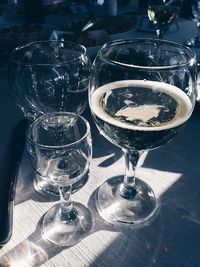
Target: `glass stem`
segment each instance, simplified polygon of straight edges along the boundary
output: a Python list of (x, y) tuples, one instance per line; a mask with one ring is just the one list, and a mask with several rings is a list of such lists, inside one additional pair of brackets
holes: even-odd
[(71, 193), (72, 185), (68, 185), (68, 186), (59, 187), (60, 201), (60, 215), (61, 219), (63, 222), (67, 222), (69, 223), (75, 219), (76, 215), (76, 213), (73, 207), (73, 204), (71, 200)]
[(125, 172), (124, 181), (120, 188), (120, 195), (125, 198), (134, 198), (137, 192), (135, 186), (135, 175), (136, 169), (139, 161), (140, 155), (141, 157), (142, 152), (136, 151), (123, 150), (125, 159)]
[(163, 37), (163, 30), (159, 29), (156, 29), (156, 34), (158, 38), (158, 39), (162, 39)]

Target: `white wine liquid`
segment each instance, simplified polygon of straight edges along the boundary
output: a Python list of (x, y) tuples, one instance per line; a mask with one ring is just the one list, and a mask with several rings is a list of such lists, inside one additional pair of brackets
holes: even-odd
[(148, 7), (148, 11), (147, 12), (149, 19), (152, 23), (160, 28), (160, 27), (164, 27), (172, 23), (178, 18), (180, 11), (180, 7), (176, 6), (166, 6), (168, 7), (164, 6), (166, 5), (160, 6), (153, 5)]
[(139, 149), (144, 149), (156, 147), (172, 139), (175, 135), (180, 127), (187, 121), (191, 114), (192, 110), (192, 105), (188, 96), (181, 90), (177, 87), (161, 82), (137, 80), (127, 80), (125, 81), (119, 81), (107, 84), (94, 91), (91, 97), (90, 104), (92, 112), (95, 118), (96, 123), (102, 133), (111, 141), (121, 146), (128, 145), (128, 148)]

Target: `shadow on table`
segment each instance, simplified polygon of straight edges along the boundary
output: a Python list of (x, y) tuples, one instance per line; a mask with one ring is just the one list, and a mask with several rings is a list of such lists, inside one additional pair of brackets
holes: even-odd
[[(180, 178), (163, 193), (160, 198), (161, 203), (159, 213), (152, 223), (141, 228), (137, 229), (131, 231), (129, 227), (124, 227), (120, 232), (117, 238), (110, 244), (103, 251), (94, 262), (90, 264), (90, 267), (103, 266), (127, 267), (148, 266), (155, 266), (166, 267), (170, 266), (193, 267), (200, 267), (200, 196), (199, 192), (200, 182), (199, 175), (200, 153), (200, 112), (198, 106), (189, 123), (183, 132), (173, 141), (169, 144), (149, 153), (143, 165), (144, 168), (150, 168), (168, 173), (180, 173)], [(95, 220), (96, 230), (101, 223)]]
[[(200, 221), (191, 216), (185, 208), (187, 208), (186, 202), (179, 207), (178, 202), (184, 197), (177, 183), (176, 188), (171, 194), (170, 190), (165, 193), (168, 197), (172, 196), (172, 200), (166, 204), (161, 206), (159, 213), (153, 222), (135, 230), (131, 230), (131, 227), (114, 227), (110, 224), (105, 222), (98, 214), (95, 207), (96, 189), (92, 194), (89, 201), (88, 206), (91, 210), (94, 218), (92, 231), (89, 236), (102, 230), (110, 235), (112, 231), (117, 233), (117, 237), (112, 243), (107, 246), (101, 254), (97, 256), (96, 260), (89, 267), (106, 266), (124, 267), (139, 266), (182, 266), (195, 267), (199, 266), (200, 260), (199, 252), (200, 250), (200, 241), (199, 243), (200, 230), (199, 223)], [(38, 224), (35, 232), (1, 258), (0, 266), (23, 266), (36, 267), (47, 261), (67, 248), (60, 248), (46, 242), (42, 239), (40, 229), (42, 217)], [(199, 209), (199, 197), (195, 199), (184, 200), (193, 207), (192, 213), (199, 212), (196, 215), (200, 216)], [(68, 263), (66, 258), (66, 267)]]
[[(159, 213), (152, 223), (147, 224), (140, 228), (134, 229), (130, 227), (116, 227), (104, 221), (99, 215), (95, 208), (96, 189), (91, 196), (89, 200), (88, 205), (93, 214), (93, 227), (89, 235), (96, 234), (98, 239), (98, 232), (102, 230), (109, 235), (112, 231), (116, 233), (116, 239), (111, 243), (105, 244), (106, 238), (104, 241), (105, 248), (90, 265), (90, 267), (111, 266), (120, 267), (155, 266), (166, 267), (170, 266), (193, 267), (200, 267), (200, 203), (200, 196), (199, 192), (200, 182), (199, 176), (200, 148), (199, 135), (200, 137), (200, 114), (198, 110), (194, 114), (185, 130), (173, 141), (169, 144), (149, 153), (143, 165), (144, 168), (150, 168), (168, 173), (180, 173), (181, 177), (161, 195), (160, 200), (161, 203)], [(35, 231), (25, 240), (2, 257), (0, 263), (1, 266), (17, 266), (18, 262), (22, 267), (24, 262), (26, 266), (35, 267), (40, 265), (61, 252), (63, 248), (59, 248), (47, 243), (42, 239), (40, 229), (41, 220), (40, 220)], [(66, 258), (66, 265), (68, 264)]]
[[(89, 267), (104, 266), (126, 267), (153, 266), (167, 267), (171, 266), (194, 267), (200, 267), (200, 244), (199, 240), (200, 232), (200, 195), (197, 193), (193, 194), (194, 190), (192, 185), (188, 188), (184, 185), (179, 185), (179, 182), (173, 186), (173, 190), (167, 190), (161, 198), (161, 205), (157, 216), (149, 225), (148, 223), (139, 228), (123, 227), (114, 227), (109, 224), (105, 225), (95, 209), (94, 202), (90, 200), (89, 206), (94, 213), (93, 215), (95, 219), (93, 231), (95, 232), (99, 231), (103, 228), (105, 235), (114, 229), (119, 233), (115, 240), (107, 245), (103, 251)], [(168, 203), (162, 204), (162, 198), (169, 198)]]
[[(50, 243), (45, 241), (42, 236), (41, 228), (42, 224), (43, 216), (42, 216), (38, 223), (34, 232), (30, 236), (15, 247), (2, 256), (0, 260), (0, 266), (5, 267), (10, 266), (16, 266), (37, 267), (46, 262), (50, 259), (64, 250), (71, 248), (69, 247), (59, 247)], [(119, 229), (112, 230), (110, 224), (106, 223), (96, 212), (96, 214), (92, 211), (94, 218), (93, 220), (92, 229), (89, 235), (90, 235), (100, 230), (119, 231)], [(91, 198), (92, 202), (95, 197), (96, 191)], [(66, 258), (66, 265), (61, 266), (68, 266), (67, 264), (71, 265), (70, 261), (69, 264)], [(93, 207), (94, 203), (91, 203)], [(96, 224), (98, 220), (98, 225)]]
[(47, 242), (42, 238), (41, 233), (41, 226), (42, 218), (41, 218), (37, 225), (35, 232), (33, 232), (30, 236), (15, 247), (3, 256), (0, 260), (0, 266), (18, 266), (22, 267), (24, 266), (31, 267), (35, 267), (39, 266), (43, 263), (44, 263), (50, 258), (54, 256), (62, 251), (62, 248), (59, 248)]

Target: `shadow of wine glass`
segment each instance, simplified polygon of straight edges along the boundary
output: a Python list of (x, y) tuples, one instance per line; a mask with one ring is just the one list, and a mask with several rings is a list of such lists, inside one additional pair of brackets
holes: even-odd
[(36, 227), (35, 231), (24, 240), (11, 250), (1, 257), (0, 264), (0, 266), (27, 266), (34, 267), (39, 266), (44, 263), (49, 259), (62, 251), (63, 248), (58, 248), (47, 242), (42, 238), (41, 231), (41, 224), (42, 220), (42, 216)]
[(117, 161), (122, 157), (122, 150), (118, 148), (114, 147), (114, 149), (111, 145), (111, 147), (107, 146), (108, 147), (96, 147), (94, 150), (93, 154), (93, 158), (97, 158), (104, 157), (106, 158), (104, 160), (100, 162), (98, 166), (101, 167), (105, 168), (111, 165)]
[[(100, 217), (96, 208), (96, 195), (98, 191), (98, 188), (94, 191), (89, 200), (88, 205), (92, 211), (94, 219), (92, 233), (105, 231), (105, 237), (104, 244), (108, 243), (100, 252), (90, 265), (90, 267), (101, 266), (101, 262), (109, 264), (109, 266), (121, 267), (140, 266), (174, 266), (175, 261), (178, 266), (199, 266), (200, 259), (199, 252), (199, 247), (200, 247), (197, 236), (200, 231), (199, 224), (199, 195), (197, 191), (194, 195), (192, 189), (193, 185), (192, 181), (190, 187), (183, 186), (182, 181), (178, 180), (173, 186), (168, 188), (161, 197), (163, 199), (156, 217), (141, 227), (135, 227), (123, 225), (122, 227), (109, 224)], [(110, 238), (111, 242), (109, 242), (109, 237), (106, 241), (107, 231), (109, 236), (111, 231), (116, 231), (118, 234)], [(188, 178), (188, 171), (183, 174), (183, 179)], [(163, 201), (164, 198), (171, 199), (171, 201)], [(96, 238), (98, 238), (98, 234), (96, 234)], [(103, 235), (99, 233), (100, 237)], [(186, 197), (184, 201), (182, 199)]]
[[(58, 246), (49, 242), (48, 242), (43, 238), (42, 233), (42, 223), (44, 215), (43, 215), (38, 222), (35, 231), (31, 234), (24, 240), (16, 246), (1, 257), (0, 262), (0, 266), (18, 266), (23, 267), (21, 266), (32, 267), (37, 267), (46, 262), (50, 259), (63, 251), (63, 250), (68, 249), (73, 246), (71, 246)], [(75, 245), (79, 243), (83, 239), (87, 237), (88, 233), (84, 234), (81, 239), (79, 239)], [(91, 220), (90, 225), (88, 223), (87, 227), (91, 226), (90, 227), (91, 230), (93, 225), (93, 220)]]

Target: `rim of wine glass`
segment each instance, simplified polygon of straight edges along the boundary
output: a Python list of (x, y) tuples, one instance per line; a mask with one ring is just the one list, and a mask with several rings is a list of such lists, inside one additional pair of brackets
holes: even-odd
[[(50, 66), (54, 65), (57, 66), (67, 64), (65, 63), (70, 63), (78, 61), (81, 57), (86, 56), (87, 56), (87, 50), (85, 46), (81, 44), (70, 41), (56, 40), (43, 40), (39, 41), (33, 41), (17, 47), (12, 50), (10, 57), (10, 61), (24, 66)], [(14, 58), (18, 52), (22, 50), (23, 49), (30, 47), (33, 45), (40, 44), (49, 44), (52, 43), (61, 43), (71, 45), (72, 47), (79, 48), (74, 50), (75, 51), (79, 51), (81, 52), (80, 56), (77, 57), (69, 60), (69, 59), (60, 62), (50, 63), (34, 63), (22, 62), (21, 60), (17, 59)], [(64, 46), (63, 48), (65, 48)], [(73, 49), (72, 50), (73, 52)]]
[[(40, 116), (35, 120), (31, 123), (26, 132), (26, 137), (28, 141), (29, 141), (33, 144), (39, 147), (41, 147), (49, 149), (60, 149), (69, 147), (75, 145), (79, 144), (83, 140), (90, 134), (90, 125), (88, 121), (82, 116), (79, 115), (75, 113), (69, 112), (53, 112), (51, 113), (46, 113)], [(46, 117), (50, 116), (48, 117), (59, 116), (70, 116), (75, 118), (76, 117), (82, 120), (85, 124), (86, 125), (86, 129), (85, 134), (82, 135), (77, 141), (69, 143), (70, 144), (56, 145), (47, 145), (39, 143), (33, 140), (32, 136), (31, 138), (32, 129), (37, 122), (38, 124), (38, 121), (41, 121)]]
[[(176, 69), (184, 66), (196, 64), (196, 54), (188, 47), (179, 43), (172, 41), (149, 38), (129, 38), (127, 39), (120, 39), (112, 41), (109, 42), (104, 44), (100, 49), (97, 55), (101, 57), (108, 62), (114, 65), (120, 65), (126, 67), (136, 68), (145, 69), (159, 70)], [(149, 44), (147, 43), (149, 43), (156, 46), (160, 43), (164, 45), (167, 45), (179, 48), (183, 51), (185, 56), (186, 54), (188, 58), (185, 62), (179, 64), (169, 65), (152, 66), (146, 65), (140, 65), (125, 63), (123, 63), (119, 61), (107, 58), (107, 55), (103, 54), (105, 49), (106, 51), (107, 47), (112, 47), (121, 45), (127, 43), (140, 43), (142, 42)]]

